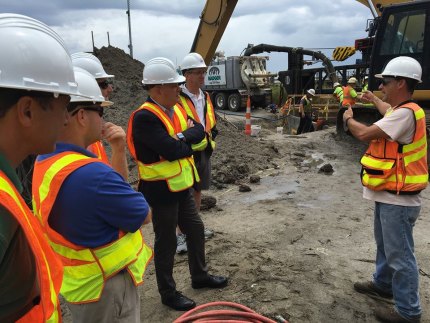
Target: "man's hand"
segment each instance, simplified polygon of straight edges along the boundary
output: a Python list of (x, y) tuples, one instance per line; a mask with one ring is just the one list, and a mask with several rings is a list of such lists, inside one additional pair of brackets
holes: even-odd
[(121, 127), (110, 122), (106, 122), (103, 126), (103, 138), (108, 141), (109, 145), (111, 146), (112, 150), (121, 149), (125, 149), (126, 145), (126, 135), (125, 131)]
[(194, 123), (193, 120), (189, 119), (187, 119), (187, 129), (190, 128), (194, 127)]
[(362, 101), (368, 103), (374, 103), (376, 98), (376, 96), (370, 91), (366, 91), (362, 93), (361, 98)]
[(353, 111), (351, 106), (349, 105), (347, 110), (344, 112), (343, 117), (343, 121), (345, 121), (349, 118), (351, 118), (349, 117), (353, 118)]

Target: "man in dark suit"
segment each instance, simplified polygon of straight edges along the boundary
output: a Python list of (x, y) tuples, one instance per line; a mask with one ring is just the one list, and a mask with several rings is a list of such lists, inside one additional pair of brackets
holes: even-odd
[(200, 142), (205, 136), (204, 130), (201, 124), (188, 117), (186, 113), (181, 106), (177, 104), (180, 89), (179, 84), (185, 81), (184, 77), (179, 75), (173, 63), (165, 58), (159, 57), (151, 60), (146, 64), (143, 74), (143, 83), (149, 94), (148, 100), (130, 116), (127, 139), (131, 154), (137, 161), (140, 179), (138, 189), (143, 193), (153, 210), (153, 226), (155, 234), (154, 258), (158, 288), (161, 296), (162, 303), (176, 310), (188, 310), (196, 306), (195, 302), (177, 291), (173, 275), (174, 256), (176, 251), (176, 225), (187, 235), (188, 259), (193, 288), (221, 288), (227, 286), (227, 277), (208, 275), (205, 257), (204, 225), (196, 209), (194, 198), (190, 189), (200, 180), (194, 163), (192, 145)]

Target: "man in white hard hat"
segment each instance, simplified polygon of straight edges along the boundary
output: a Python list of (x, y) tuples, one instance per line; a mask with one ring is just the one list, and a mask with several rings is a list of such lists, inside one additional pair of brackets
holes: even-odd
[(299, 107), (300, 123), (298, 128), (297, 133), (298, 134), (309, 132), (313, 132), (314, 131), (314, 127), (312, 121), (312, 98), (315, 97), (315, 90), (313, 89), (309, 89), (306, 93), (301, 99)]
[(343, 95), (342, 106), (346, 107), (351, 106), (351, 107), (355, 105), (358, 96), (354, 88), (356, 86), (357, 80), (355, 77), (352, 77), (348, 79), (347, 86), (342, 87), (343, 93)]
[(185, 78), (177, 73), (175, 65), (168, 58), (158, 57), (148, 61), (143, 72), (143, 83), (149, 94), (148, 100), (130, 116), (127, 137), (130, 153), (138, 163), (139, 179), (138, 190), (143, 193), (152, 208), (155, 237), (154, 250), (154, 261), (158, 288), (162, 303), (175, 310), (182, 311), (195, 307), (195, 302), (177, 291), (173, 275), (174, 258), (176, 249), (176, 225), (187, 235), (188, 247), (188, 260), (193, 288), (221, 288), (227, 286), (227, 277), (208, 275), (205, 257), (204, 225), (197, 211), (191, 189), (200, 179), (194, 163), (192, 145), (200, 143), (206, 136), (202, 125), (188, 116), (181, 106), (177, 104), (180, 90), (179, 84), (184, 82)]
[[(218, 132), (216, 128), (216, 117), (212, 102), (208, 93), (201, 90), (204, 83), (207, 67), (201, 55), (197, 53), (189, 53), (184, 58), (180, 66), (182, 73), (186, 79), (185, 84), (181, 85), (180, 99), (179, 102), (186, 112), (188, 116), (197, 121), (202, 125), (205, 131), (205, 138), (199, 143), (192, 146), (194, 152), (193, 156), (200, 179), (200, 181), (194, 188), (194, 195), (197, 211), (200, 211), (202, 194), (202, 190), (208, 190), (210, 185), (211, 177), (211, 163), (210, 158), (216, 145), (214, 140)], [(179, 231), (177, 235), (177, 253), (182, 253), (187, 251), (186, 236)], [(205, 228), (205, 238), (209, 238), (213, 236), (213, 231)]]
[(343, 89), (340, 83), (339, 82), (335, 82), (333, 85), (333, 90), (334, 88), (333, 95), (339, 103), (339, 106), (342, 103), (343, 99)]
[(372, 281), (355, 283), (354, 288), (359, 292), (394, 299), (394, 307), (378, 307), (375, 312), (376, 317), (385, 322), (420, 322), (421, 310), (419, 295), (419, 275), (414, 251), (413, 228), (420, 212), (421, 202), (421, 192), (428, 184), (427, 148), (425, 115), (423, 109), (411, 100), (416, 84), (421, 83), (422, 70), (420, 64), (413, 58), (401, 56), (390, 60), (382, 73), (374, 75), (381, 80), (380, 89), (383, 95), (382, 101), (369, 91), (363, 94), (363, 99), (373, 103), (384, 117), (372, 125), (368, 126), (354, 120), (353, 110), (349, 108), (343, 115), (344, 121), (352, 134), (358, 139), (371, 143), (361, 160), (362, 168), (361, 177), (364, 188), (363, 197), (375, 202), (374, 219), (374, 234), (377, 246), (376, 259), (376, 268)]
[(151, 212), (145, 198), (128, 184), (121, 175), (86, 149), (91, 144), (100, 140), (104, 123), (102, 118), (104, 110), (113, 103), (105, 100), (95, 79), (89, 72), (78, 67), (74, 67), (76, 79), (80, 93), (90, 97), (72, 96), (68, 109), (70, 117), (69, 123), (61, 133), (54, 152), (39, 156), (34, 166), (33, 183), (33, 199), (34, 213), (42, 223), (52, 246), (63, 262), (64, 270), (63, 284), (60, 292), (66, 301), (72, 314), (73, 322), (112, 322), (113, 318), (117, 322), (140, 322), (140, 300), (137, 285), (142, 283), (146, 266), (152, 257), (152, 250), (146, 245), (140, 230), (142, 225), (151, 221)]
[[(126, 135), (124, 130), (119, 126), (111, 122), (105, 122), (103, 126), (103, 132), (102, 139), (105, 139), (109, 144), (111, 148), (111, 159), (109, 160), (102, 141), (98, 141), (90, 145), (87, 149), (95, 154), (102, 160), (111, 164), (113, 168), (127, 180), (128, 176), (128, 166), (126, 154)], [(95, 56), (91, 54), (83, 52), (78, 52), (71, 55), (74, 66), (80, 67), (89, 72), (94, 76), (101, 90), (103, 96), (107, 101), (113, 91), (112, 83), (110, 80), (114, 78), (114, 75), (106, 73), (99, 59)]]
[(53, 152), (59, 134), (68, 120), (66, 108), (72, 94), (78, 93), (70, 57), (63, 40), (48, 26), (30, 17), (13, 14), (0, 14), (0, 188), (0, 322), (61, 322), (61, 311), (57, 296), (62, 282), (62, 265), (46, 239), (42, 228), (21, 197), (22, 186), (14, 170), (26, 157), (32, 154)]

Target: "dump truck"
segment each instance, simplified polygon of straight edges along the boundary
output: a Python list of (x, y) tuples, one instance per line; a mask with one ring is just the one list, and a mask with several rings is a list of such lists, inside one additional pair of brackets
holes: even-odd
[(266, 67), (267, 56), (254, 56), (250, 57), (238, 56), (224, 57), (220, 56), (211, 62), (208, 68), (203, 89), (211, 94), (212, 101), (216, 109), (228, 109), (232, 111), (238, 111), (246, 106), (247, 97), (250, 95), (252, 106), (265, 107), (271, 103), (272, 99), (271, 86), (276, 75), (267, 72)]

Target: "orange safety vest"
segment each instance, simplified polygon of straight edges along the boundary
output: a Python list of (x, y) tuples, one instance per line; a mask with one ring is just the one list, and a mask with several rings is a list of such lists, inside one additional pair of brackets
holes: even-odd
[(11, 213), (18, 222), (25, 234), (36, 261), (39, 286), (40, 286), (40, 303), (34, 307), (16, 322), (25, 323), (54, 322), (61, 322), (61, 312), (58, 297), (62, 281), (63, 269), (60, 261), (49, 245), (45, 237), (41, 227), (34, 215), (30, 211), (19, 193), (6, 175), (0, 170), (0, 204), (4, 207)]
[(63, 182), (69, 175), (79, 168), (93, 162), (103, 162), (98, 159), (89, 157), (79, 153), (67, 151), (53, 156), (42, 161), (35, 161), (33, 177), (33, 206), (35, 215), (43, 225), (51, 246), (60, 258), (64, 266), (64, 277), (60, 292), (69, 303), (85, 303), (99, 301), (106, 281), (123, 269), (127, 269), (136, 286), (143, 283), (143, 275), (147, 266), (153, 255), (152, 249), (147, 246), (139, 229), (133, 233), (120, 232), (118, 239), (106, 245), (95, 248), (89, 248), (77, 245), (67, 240), (49, 226), (48, 219)]
[(355, 98), (352, 97), (350, 92), (351, 88), (352, 87), (347, 86), (343, 86), (345, 87), (342, 87), (343, 93), (343, 97), (342, 106), (351, 105), (351, 106), (355, 105), (356, 102)]
[[(205, 103), (206, 101), (205, 112), (206, 110), (205, 119), (205, 129), (206, 135), (204, 139), (200, 143), (191, 145), (194, 151), (201, 151), (205, 150), (209, 142), (214, 151), (216, 144), (212, 138), (212, 134), (211, 129), (215, 128), (216, 122), (216, 118), (215, 113), (209, 94), (206, 92), (204, 92), (206, 97)], [(195, 107), (193, 101), (185, 94), (181, 91), (179, 102), (185, 110), (188, 116), (192, 118), (198, 122), (202, 124)]]
[(187, 157), (172, 161), (168, 161), (159, 155), (160, 161), (150, 164), (145, 164), (137, 159), (135, 147), (132, 134), (132, 127), (135, 113), (143, 109), (149, 111), (159, 118), (164, 125), (169, 135), (173, 137), (178, 133), (185, 131), (187, 128), (187, 114), (180, 105), (176, 104), (173, 108), (173, 122), (170, 118), (160, 107), (153, 103), (146, 102), (131, 114), (128, 125), (127, 138), (127, 142), (131, 156), (135, 159), (138, 165), (139, 178), (144, 181), (165, 181), (170, 191), (175, 192), (183, 191), (193, 186), (195, 181), (199, 183), (200, 179), (194, 161), (193, 156)]
[(98, 141), (94, 143), (87, 147), (87, 150), (96, 155), (98, 159), (99, 159), (110, 165), (110, 163), (105, 149), (102, 142), (100, 141)]
[(361, 174), (362, 184), (372, 190), (379, 191), (387, 191), (398, 194), (417, 194), (427, 186), (428, 182), (427, 149), (426, 130), (425, 113), (416, 103), (410, 102), (386, 112), (385, 117), (398, 108), (406, 108), (412, 110), (414, 114), (416, 122), (415, 134), (412, 143), (403, 145), (383, 138), (372, 140), (366, 152), (361, 160), (362, 168)]

